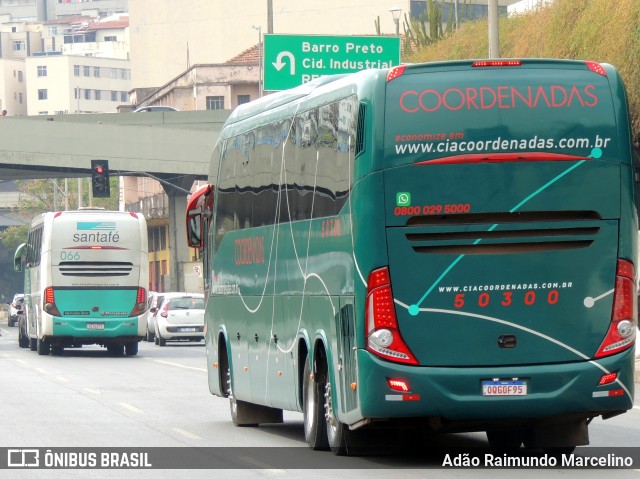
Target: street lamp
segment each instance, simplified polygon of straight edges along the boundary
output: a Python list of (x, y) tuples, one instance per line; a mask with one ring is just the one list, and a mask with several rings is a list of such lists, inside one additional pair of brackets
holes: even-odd
[(392, 15), (394, 23), (395, 23), (396, 31), (396, 36), (400, 36), (399, 23), (402, 10), (402, 9), (398, 7), (394, 7), (394, 8), (389, 9), (389, 11)]

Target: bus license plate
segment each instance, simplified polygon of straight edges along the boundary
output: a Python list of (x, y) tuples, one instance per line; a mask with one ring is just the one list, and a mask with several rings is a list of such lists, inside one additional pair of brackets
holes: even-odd
[(526, 381), (518, 381), (501, 380), (497, 381), (482, 381), (482, 392), (483, 396), (526, 396), (528, 391), (527, 385)]
[(196, 330), (196, 328), (190, 327), (185, 327), (180, 329), (181, 332), (195, 332)]
[(87, 329), (98, 330), (104, 330), (105, 326), (104, 323), (87, 323)]

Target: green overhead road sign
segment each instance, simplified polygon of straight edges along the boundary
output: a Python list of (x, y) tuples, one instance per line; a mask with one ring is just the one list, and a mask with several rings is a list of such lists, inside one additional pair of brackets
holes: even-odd
[(286, 35), (267, 34), (264, 38), (264, 90), (281, 90), (298, 86), (320, 76), (343, 73), (349, 73), (371, 68), (388, 68), (400, 65), (400, 39), (396, 37), (366, 36)]

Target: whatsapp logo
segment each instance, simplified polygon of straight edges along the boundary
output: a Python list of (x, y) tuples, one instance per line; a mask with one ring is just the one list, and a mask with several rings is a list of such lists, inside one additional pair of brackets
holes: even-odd
[(411, 194), (408, 192), (400, 192), (396, 194), (396, 205), (399, 206), (410, 206), (411, 204)]

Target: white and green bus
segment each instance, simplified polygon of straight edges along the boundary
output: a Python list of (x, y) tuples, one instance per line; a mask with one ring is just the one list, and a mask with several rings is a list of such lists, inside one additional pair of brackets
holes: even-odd
[(282, 421), (282, 410), (303, 411), (305, 436), (310, 447), (348, 454), (365, 444), (375, 430), (396, 439), (395, 431), (416, 429), (439, 432), (485, 431), (492, 447), (572, 448), (589, 443), (588, 426), (594, 417), (611, 418), (634, 407), (634, 349), (637, 325), (636, 273), (638, 230), (628, 109), (623, 81), (613, 66), (583, 61), (516, 59), (425, 63), (324, 78), (237, 107), (222, 128), (212, 159), (209, 184), (193, 196), (186, 210), (190, 245), (203, 248), (209, 390), (215, 395), (229, 398), (232, 420), (240, 426)]
[(24, 271), (25, 315), (19, 329), (19, 346), (36, 351), (41, 355), (60, 355), (65, 347), (76, 347), (86, 344), (98, 344), (106, 347), (111, 355), (137, 355), (139, 341), (146, 337), (146, 320), (148, 277), (148, 242), (146, 221), (143, 215), (135, 213), (86, 209), (77, 211), (48, 212), (34, 218), (30, 226), (27, 242), (19, 246), (14, 256), (14, 270)]

